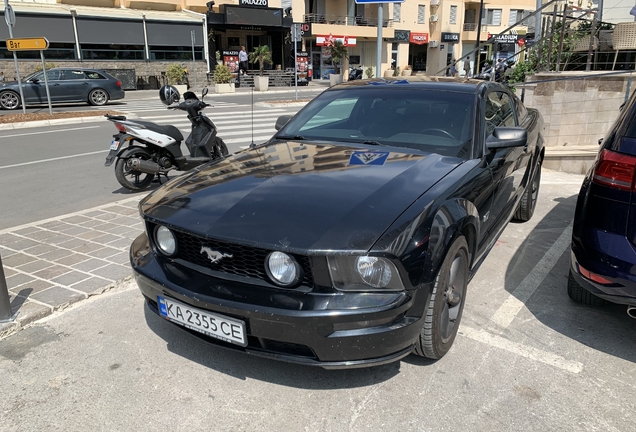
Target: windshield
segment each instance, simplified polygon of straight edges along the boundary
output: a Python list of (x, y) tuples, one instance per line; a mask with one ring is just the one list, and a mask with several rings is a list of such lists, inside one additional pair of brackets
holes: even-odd
[(471, 156), (474, 122), (474, 95), (465, 93), (444, 91), (373, 86), (373, 88), (358, 88), (324, 92), (310, 103), (275, 136), (311, 140), (327, 140), (333, 142), (357, 142), (371, 144), (412, 148), (454, 157), (467, 158)]

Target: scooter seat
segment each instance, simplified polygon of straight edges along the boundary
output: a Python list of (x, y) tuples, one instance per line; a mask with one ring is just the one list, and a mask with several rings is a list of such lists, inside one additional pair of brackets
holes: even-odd
[(183, 141), (184, 138), (180, 131), (174, 126), (170, 125), (159, 125), (151, 122), (141, 121), (135, 120), (135, 122), (145, 127), (149, 130), (166, 135), (170, 136), (178, 142)]

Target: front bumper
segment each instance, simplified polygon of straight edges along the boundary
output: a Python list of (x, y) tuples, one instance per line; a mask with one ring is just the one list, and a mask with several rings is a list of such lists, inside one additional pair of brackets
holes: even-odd
[(423, 312), (431, 291), (428, 284), (410, 292), (388, 293), (349, 293), (297, 292), (293, 290), (275, 289), (217, 278), (197, 272), (162, 257), (157, 257), (150, 247), (146, 234), (142, 234), (133, 242), (130, 252), (131, 263), (136, 281), (151, 310), (158, 314), (157, 296), (165, 296), (199, 309), (241, 320), (246, 324), (247, 346), (243, 347), (212, 338), (194, 331), (185, 329), (195, 335), (217, 345), (261, 356), (294, 363), (333, 369), (373, 366), (393, 362), (410, 354), (423, 326)]

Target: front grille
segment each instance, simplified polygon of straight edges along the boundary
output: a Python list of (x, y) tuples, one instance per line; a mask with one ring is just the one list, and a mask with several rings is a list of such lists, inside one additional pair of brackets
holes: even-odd
[[(219, 241), (205, 238), (173, 229), (177, 241), (178, 249), (176, 258), (183, 260), (214, 271), (263, 280), (271, 283), (265, 271), (265, 260), (270, 250), (262, 249)], [(300, 284), (307, 287), (313, 287), (313, 278), (308, 256), (293, 255), (303, 270), (303, 278)], [(216, 263), (212, 263), (205, 253), (200, 253), (203, 246), (224, 254), (231, 255), (232, 257), (225, 257)]]

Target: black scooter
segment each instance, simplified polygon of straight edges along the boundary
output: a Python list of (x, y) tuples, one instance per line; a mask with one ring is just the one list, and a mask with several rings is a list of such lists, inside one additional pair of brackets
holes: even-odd
[(364, 78), (363, 77), (363, 71), (362, 67), (355, 68), (351, 67), (349, 73), (349, 81), (355, 80)]
[[(160, 90), (161, 100), (171, 109), (186, 111), (191, 124), (191, 132), (185, 142), (190, 154), (185, 157), (181, 151), (182, 134), (176, 127), (169, 125), (160, 125), (151, 122), (136, 120), (127, 120), (125, 116), (106, 115), (108, 120), (114, 122), (119, 133), (114, 136), (104, 166), (111, 166), (116, 159), (115, 174), (118, 181), (123, 187), (133, 191), (138, 191), (149, 187), (155, 177), (161, 182), (162, 174), (167, 180), (167, 173), (172, 170), (186, 171), (224, 156), (228, 154), (228, 149), (222, 139), (217, 136), (217, 127), (201, 110), (210, 105), (201, 100), (192, 92), (184, 92), (184, 101), (175, 106), (169, 106), (179, 101), (180, 96), (175, 87), (165, 89), (165, 87)], [(202, 99), (207, 93), (207, 88), (203, 88)]]

